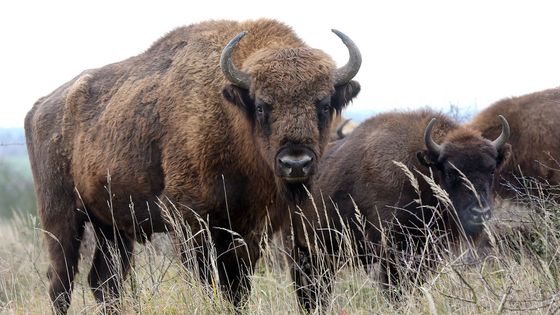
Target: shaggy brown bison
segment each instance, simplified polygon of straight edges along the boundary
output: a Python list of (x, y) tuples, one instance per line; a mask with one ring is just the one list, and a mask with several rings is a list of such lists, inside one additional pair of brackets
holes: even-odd
[[(321, 261), (317, 251), (323, 251), (331, 257), (340, 253), (345, 233), (355, 240), (352, 254), (357, 255), (366, 266), (380, 259), (382, 286), (398, 285), (399, 277), (397, 272), (399, 264), (397, 257), (403, 253), (417, 253), (423, 250), (428, 230), (435, 234), (445, 232), (451, 240), (459, 237), (474, 238), (483, 230), (483, 223), (491, 216), (493, 179), (494, 172), (501, 167), (510, 155), (510, 145), (505, 143), (509, 135), (509, 128), (506, 120), (501, 117), (502, 133), (493, 141), (483, 138), (479, 132), (462, 126), (444, 115), (428, 110), (408, 112), (396, 112), (381, 114), (367, 120), (358, 126), (347, 138), (330, 144), (324, 154), (316, 183), (312, 191), (317, 207), (307, 205), (303, 207), (301, 215), (294, 220), (295, 249), (293, 253), (295, 262), (292, 271), (300, 303), (308, 309), (316, 307), (316, 302), (321, 302), (322, 296), (328, 296), (332, 274), (332, 263)], [(435, 182), (448, 193), (451, 207), (444, 207), (427, 180), (432, 174)], [(396, 165), (395, 161), (404, 164), (418, 179), (416, 188), (400, 166)], [(465, 176), (471, 184), (464, 180)]]
[[(362, 63), (358, 47), (345, 35), (333, 30), (348, 48), (350, 57), (347, 64), (339, 68), (326, 53), (307, 46), (288, 26), (273, 20), (263, 19), (245, 22), (211, 21), (179, 28), (160, 39), (142, 54), (98, 69), (86, 71), (37, 102), (26, 117), (25, 127), (42, 225), (48, 236), (50, 296), (57, 312), (64, 313), (69, 306), (73, 280), (77, 270), (80, 242), (86, 221), (91, 222), (99, 239), (88, 281), (98, 302), (109, 301), (117, 296), (122, 277), (129, 270), (134, 241), (146, 241), (154, 232), (164, 232), (175, 228), (163, 214), (162, 209), (177, 209), (186, 231), (195, 237), (201, 279), (207, 283), (218, 283), (227, 298), (237, 305), (244, 301), (250, 287), (248, 279), (260, 255), (258, 245), (269, 219), (274, 231), (288, 215), (285, 205), (292, 203), (302, 194), (304, 184), (311, 186), (318, 161), (329, 139), (331, 118), (359, 93), (360, 85), (352, 80)], [(200, 218), (208, 225), (212, 243), (202, 236)], [(208, 256), (214, 249), (217, 257), (216, 269), (211, 269)], [(217, 271), (219, 279), (212, 279), (213, 270)]]
[(502, 197), (511, 198), (528, 193), (538, 194), (537, 189), (533, 190), (522, 180), (530, 178), (545, 184), (544, 191), (547, 192), (547, 185), (560, 185), (560, 130), (557, 125), (560, 120), (560, 87), (521, 96), (503, 99), (493, 104), (475, 116), (470, 123), (471, 127), (481, 131), (483, 136), (491, 138), (499, 134), (499, 126), (493, 117), (499, 114), (504, 116), (508, 121), (513, 132), (509, 142), (512, 146), (512, 158), (499, 175), (501, 183), (496, 185), (496, 189)]

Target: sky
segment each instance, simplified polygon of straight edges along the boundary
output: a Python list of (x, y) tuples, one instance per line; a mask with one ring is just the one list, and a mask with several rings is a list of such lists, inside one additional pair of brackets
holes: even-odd
[(190, 1), (108, 1), (39, 1), (20, 0), (0, 2), (0, 127), (21, 127), (26, 113), (39, 97), (46, 95), (84, 70), (119, 61), (144, 51), (156, 40), (174, 28), (210, 19), (246, 20), (264, 17), (273, 18), (288, 24), (306, 43), (331, 55), (339, 66), (347, 62), (347, 49), (329, 29), (335, 28), (350, 36), (360, 48), (363, 60), (361, 70), (355, 78), (363, 86), (360, 95), (348, 108), (346, 113), (349, 117), (396, 109), (410, 109), (427, 106), (445, 110), (451, 103), (463, 110), (479, 110), (500, 99), (560, 86), (560, 2), (556, 1), (333, 1), (284, 0), (280, 1), (196, 1), (196, 6)]

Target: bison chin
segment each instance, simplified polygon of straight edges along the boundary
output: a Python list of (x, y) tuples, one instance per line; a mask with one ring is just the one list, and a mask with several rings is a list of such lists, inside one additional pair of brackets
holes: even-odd
[(475, 239), (482, 233), (484, 227), (485, 226), (481, 223), (461, 222), (464, 231), (466, 236), (470, 238)]
[(308, 192), (311, 188), (311, 178), (303, 182), (291, 182), (281, 178), (278, 178), (278, 187), (280, 195), (285, 201), (299, 205), (308, 197)]

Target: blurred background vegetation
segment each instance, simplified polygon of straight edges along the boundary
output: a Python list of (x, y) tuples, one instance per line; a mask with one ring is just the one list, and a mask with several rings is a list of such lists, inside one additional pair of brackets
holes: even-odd
[(23, 128), (0, 128), (0, 220), (6, 220), (13, 217), (14, 213), (29, 214), (36, 214), (36, 208), (33, 183), (25, 142), (24, 132)]

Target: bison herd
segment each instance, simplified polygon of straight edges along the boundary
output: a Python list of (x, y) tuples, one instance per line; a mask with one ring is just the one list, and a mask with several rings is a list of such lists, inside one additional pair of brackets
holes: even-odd
[(433, 110), (382, 113), (356, 126), (341, 117), (341, 111), (359, 94), (360, 84), (352, 80), (362, 64), (358, 46), (344, 33), (333, 30), (350, 52), (347, 64), (337, 68), (329, 54), (306, 45), (288, 26), (273, 20), (263, 19), (243, 22), (210, 21), (179, 28), (164, 36), (143, 53), (120, 62), (84, 72), (36, 102), (25, 118), (25, 131), (36, 191), (37, 204), (49, 257), (49, 293), (55, 313), (66, 313), (70, 304), (74, 278), (78, 271), (79, 250), (85, 224), (89, 221), (98, 239), (88, 280), (97, 302), (111, 304), (117, 297), (129, 270), (135, 242), (148, 242), (153, 233), (170, 232), (183, 263), (191, 264), (192, 249), (201, 282), (208, 285), (218, 283), (225, 298), (241, 308), (250, 293), (250, 278), (261, 255), (260, 242), (275, 233), (293, 234), (290, 258), (295, 291), (303, 309), (313, 310), (328, 296), (338, 255), (343, 255), (343, 231), (350, 236), (356, 260), (367, 266), (379, 262), (381, 285), (389, 291), (398, 294), (402, 253), (416, 254), (441, 234), (449, 240), (474, 241), (482, 232), (496, 196), (512, 198), (517, 177), (524, 175), (552, 184), (559, 184), (557, 126), (559, 120), (560, 88), (498, 101), (464, 124)]

